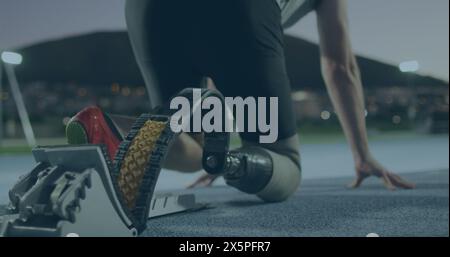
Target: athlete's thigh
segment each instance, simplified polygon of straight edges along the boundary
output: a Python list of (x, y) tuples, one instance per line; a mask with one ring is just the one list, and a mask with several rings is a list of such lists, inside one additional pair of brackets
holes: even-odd
[[(227, 31), (223, 38), (214, 43), (219, 44), (221, 51), (220, 60), (213, 70), (212, 76), (217, 86), (226, 96), (257, 97), (266, 97), (267, 103), (270, 97), (276, 97), (278, 101), (278, 119), (279, 139), (289, 138), (296, 133), (295, 122), (291, 97), (291, 88), (285, 65), (283, 35), (280, 12), (274, 0), (245, 0), (240, 3), (236, 2), (237, 10), (230, 24), (236, 24), (222, 31)], [(244, 140), (257, 142), (261, 133), (257, 133), (240, 133)]]
[(182, 26), (177, 19), (181, 19), (176, 8), (175, 10), (167, 3), (170, 1), (152, 0), (128, 0), (126, 4), (126, 18), (129, 36), (135, 57), (147, 87), (152, 107), (159, 105), (169, 100), (169, 98), (184, 88), (189, 87), (198, 86), (202, 76), (196, 71), (188, 60), (185, 55), (184, 48), (185, 36), (183, 33)]

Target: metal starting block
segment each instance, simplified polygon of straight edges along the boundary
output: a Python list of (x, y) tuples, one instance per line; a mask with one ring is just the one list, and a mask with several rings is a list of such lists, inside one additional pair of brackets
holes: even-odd
[[(129, 216), (120, 203), (112, 182), (110, 171), (112, 166), (101, 145), (82, 145), (76, 146), (39, 147), (32, 151), (37, 164), (31, 172), (21, 178), (9, 192), (10, 203), (8, 207), (8, 214), (0, 218), (0, 236), (65, 236), (69, 235), (90, 236), (137, 236), (138, 232)], [(166, 194), (153, 197), (150, 208), (149, 218), (191, 210), (197, 210), (206, 206), (197, 203), (193, 194), (180, 195)]]

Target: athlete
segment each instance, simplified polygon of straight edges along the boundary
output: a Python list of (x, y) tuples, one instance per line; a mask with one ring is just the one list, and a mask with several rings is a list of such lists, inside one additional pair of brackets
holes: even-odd
[[(128, 0), (126, 4), (126, 19), (130, 39), (136, 59), (145, 80), (153, 107), (161, 105), (182, 89), (188, 87), (201, 87), (206, 77), (211, 78), (218, 90), (226, 96), (257, 97), (279, 97), (279, 139), (273, 144), (260, 144), (258, 140), (260, 133), (240, 133), (242, 147), (233, 151), (245, 157), (245, 164), (238, 173), (224, 175), (226, 183), (246, 193), (256, 195), (265, 201), (276, 202), (285, 200), (297, 190), (301, 179), (300, 157), (291, 98), (291, 88), (285, 65), (283, 29), (293, 25), (309, 12), (316, 11), (320, 38), (320, 54), (323, 76), (330, 96), (353, 154), (357, 179), (349, 186), (356, 188), (369, 176), (379, 177), (390, 191), (399, 188), (409, 189), (415, 186), (386, 169), (375, 160), (369, 148), (365, 120), (364, 98), (359, 69), (352, 51), (350, 42), (345, 0), (171, 0)], [(84, 110), (72, 119), (68, 126), (69, 141), (75, 142), (74, 135), (83, 134), (88, 142), (106, 144), (110, 155), (114, 156), (123, 135), (130, 129), (133, 119), (126, 117), (107, 115), (93, 107)], [(202, 146), (201, 137), (197, 135), (180, 134), (169, 154), (167, 164), (168, 168), (186, 172), (199, 171), (202, 167)], [(209, 185), (214, 181), (215, 176), (207, 175), (202, 177), (192, 186)], [(82, 133), (72, 133), (77, 129), (82, 129)]]

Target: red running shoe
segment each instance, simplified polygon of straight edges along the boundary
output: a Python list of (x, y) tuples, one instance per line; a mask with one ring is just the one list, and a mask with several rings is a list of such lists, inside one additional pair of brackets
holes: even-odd
[(118, 129), (114, 124), (112, 120), (96, 106), (92, 106), (84, 109), (75, 115), (68, 123), (66, 127), (66, 135), (69, 144), (101, 144), (105, 145), (109, 156), (110, 160), (114, 160), (114, 157), (123, 138)]

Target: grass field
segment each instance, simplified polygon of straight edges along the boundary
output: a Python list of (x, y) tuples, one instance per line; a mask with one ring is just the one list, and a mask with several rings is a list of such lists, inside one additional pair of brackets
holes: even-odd
[[(27, 144), (25, 139), (4, 139), (0, 147), (0, 155), (5, 154), (26, 154), (31, 152), (31, 149)], [(67, 143), (66, 139), (61, 137), (57, 137), (59, 138), (38, 138), (37, 140), (37, 144), (40, 145), (62, 145)]]
[[(334, 129), (325, 130), (306, 128), (299, 129), (300, 140), (300, 144), (321, 144), (340, 143), (345, 142), (345, 137), (341, 131)], [(404, 140), (425, 137), (431, 136), (426, 134), (421, 134), (411, 131), (387, 131), (379, 132), (381, 131), (369, 130), (369, 138), (372, 142), (382, 140)], [(0, 147), (0, 155), (26, 154), (31, 152), (31, 148), (27, 146), (25, 139), (4, 139)], [(37, 138), (38, 145), (62, 145), (66, 144), (66, 139), (62, 137), (55, 138)], [(233, 134), (231, 138), (231, 145), (234, 147), (239, 146), (240, 142), (239, 136), (237, 134)]]

